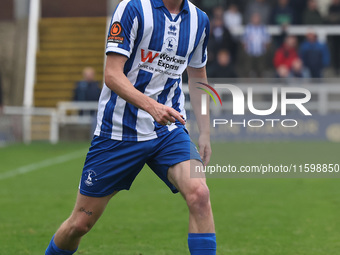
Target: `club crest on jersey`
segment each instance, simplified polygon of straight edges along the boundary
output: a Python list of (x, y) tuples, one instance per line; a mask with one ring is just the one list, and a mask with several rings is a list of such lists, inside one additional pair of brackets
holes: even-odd
[(93, 186), (94, 184), (93, 182), (98, 180), (95, 178), (97, 175), (93, 170), (89, 170), (84, 173), (86, 174), (84, 174), (86, 179), (85, 179), (84, 183), (88, 186)]
[(171, 35), (176, 36), (177, 35), (176, 30), (177, 32), (177, 29), (175, 25), (171, 25), (167, 28), (169, 29), (168, 34)]
[(177, 40), (173, 37), (169, 37), (165, 40), (164, 45), (165, 43), (165, 48), (168, 52), (172, 52), (176, 50), (177, 48)]
[(122, 26), (120, 22), (114, 22), (111, 27), (110, 30), (108, 38), (108, 42), (111, 43), (117, 43), (122, 44), (124, 41), (124, 37), (120, 34), (122, 34)]

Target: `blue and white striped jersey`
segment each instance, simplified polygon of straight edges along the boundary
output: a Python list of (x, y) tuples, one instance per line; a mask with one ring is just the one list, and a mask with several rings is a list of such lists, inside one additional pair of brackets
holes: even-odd
[(246, 47), (246, 52), (251, 56), (261, 56), (265, 54), (266, 52), (266, 44), (270, 42), (270, 35), (268, 34), (266, 26), (262, 25), (259, 25), (255, 26), (251, 24), (246, 26), (245, 33), (243, 37), (243, 41)]
[[(122, 54), (128, 57), (123, 71), (129, 80), (139, 91), (165, 105), (172, 107), (178, 111), (186, 118), (184, 107), (184, 95), (182, 89), (182, 74), (188, 65), (195, 68), (200, 68), (205, 66), (207, 59), (207, 45), (209, 34), (209, 21), (207, 15), (187, 0), (184, 0), (182, 11), (177, 15), (171, 14), (165, 7), (162, 0), (124, 0), (117, 7), (113, 15), (107, 45), (106, 54), (113, 52)], [(143, 141), (153, 139), (163, 135), (178, 127), (184, 127), (178, 122), (168, 126), (163, 126), (155, 122), (150, 114), (126, 102), (104, 84), (102, 92), (100, 97), (95, 135), (102, 136), (116, 140), (135, 141)]]

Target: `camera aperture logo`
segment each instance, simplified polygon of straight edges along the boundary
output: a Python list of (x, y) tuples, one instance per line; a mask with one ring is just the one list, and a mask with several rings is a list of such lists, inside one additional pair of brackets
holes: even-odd
[[(258, 116), (269, 116), (280, 110), (280, 116), (287, 116), (287, 108), (294, 110), (299, 110), (299, 112), (306, 116), (311, 116), (311, 114), (304, 105), (310, 101), (311, 97), (311, 92), (305, 88), (297, 87), (273, 87), (271, 96), (272, 100), (270, 109), (256, 109), (254, 105), (254, 95), (253, 88), (247, 88), (246, 91), (234, 85), (228, 84), (221, 84), (213, 86), (204, 83), (198, 82), (197, 83), (208, 88), (210, 90), (200, 87), (197, 88), (207, 93), (201, 95), (201, 115), (207, 115), (208, 111), (208, 94), (217, 106), (217, 103), (213, 95), (209, 90), (215, 94), (219, 101), (221, 106), (223, 106), (220, 94), (214, 89), (217, 88), (232, 95), (232, 110), (233, 116), (244, 116), (246, 112), (245, 104), (249, 113)], [(279, 123), (283, 127), (287, 128), (292, 127), (296, 127), (299, 122), (295, 119), (285, 119), (271, 118), (267, 118), (249, 119), (248, 120), (244, 119), (241, 121), (236, 121), (232, 119), (227, 119), (221, 118), (217, 119), (213, 119), (213, 127), (217, 127), (219, 125), (228, 125), (231, 127), (238, 125), (245, 128), (248, 127), (258, 127), (256, 128), (264, 127), (268, 122), (273, 128)], [(292, 98), (293, 94), (294, 97), (299, 96), (298, 98)]]
[[(202, 99), (202, 103), (201, 114), (203, 115), (207, 115), (207, 96), (206, 94), (202, 94), (201, 101)], [(200, 82), (197, 83), (201, 85), (202, 85), (210, 89), (217, 97), (221, 105), (222, 107), (223, 105), (223, 104), (220, 96), (215, 89), (211, 86), (207, 84)], [(197, 88), (202, 90), (208, 94), (214, 102), (216, 106), (217, 104), (217, 103), (214, 97), (210, 91), (204, 88), (198, 87)]]

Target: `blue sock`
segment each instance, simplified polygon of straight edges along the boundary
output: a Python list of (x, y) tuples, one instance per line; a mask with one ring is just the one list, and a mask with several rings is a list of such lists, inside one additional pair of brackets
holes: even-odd
[(189, 233), (188, 236), (188, 242), (189, 250), (191, 255), (216, 255), (216, 237), (215, 233)]
[(45, 252), (45, 255), (70, 255), (74, 254), (77, 250), (77, 249), (73, 251), (63, 250), (62, 250), (56, 246), (56, 244), (54, 242), (54, 236), (53, 236), (50, 243)]

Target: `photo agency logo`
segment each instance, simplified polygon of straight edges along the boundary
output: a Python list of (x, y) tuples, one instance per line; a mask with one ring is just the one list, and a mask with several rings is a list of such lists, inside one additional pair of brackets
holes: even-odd
[[(287, 119), (287, 109), (296, 110), (305, 116), (313, 116), (304, 105), (311, 100), (311, 92), (305, 88), (297, 87), (273, 87), (271, 95), (271, 107), (268, 109), (257, 109), (254, 104), (254, 93), (253, 88), (249, 87), (245, 91), (235, 85), (227, 84), (216, 84), (213, 86), (200, 82), (196, 82), (201, 86), (197, 88), (205, 92), (201, 96), (201, 115), (207, 115), (208, 111), (208, 94), (215, 104), (218, 105), (216, 98), (218, 99), (221, 107), (223, 107), (223, 103), (220, 95), (229, 94), (232, 98), (232, 116), (250, 116), (251, 114), (255, 116), (262, 116), (257, 118), (241, 119), (237, 118), (237, 120), (233, 119), (217, 118), (212, 119), (213, 127), (221, 125), (248, 127), (263, 127), (267, 124), (274, 128), (278, 124), (285, 128), (294, 127), (298, 126), (298, 121), (295, 119)], [(274, 114), (279, 113), (280, 118), (270, 118), (269, 116)]]

